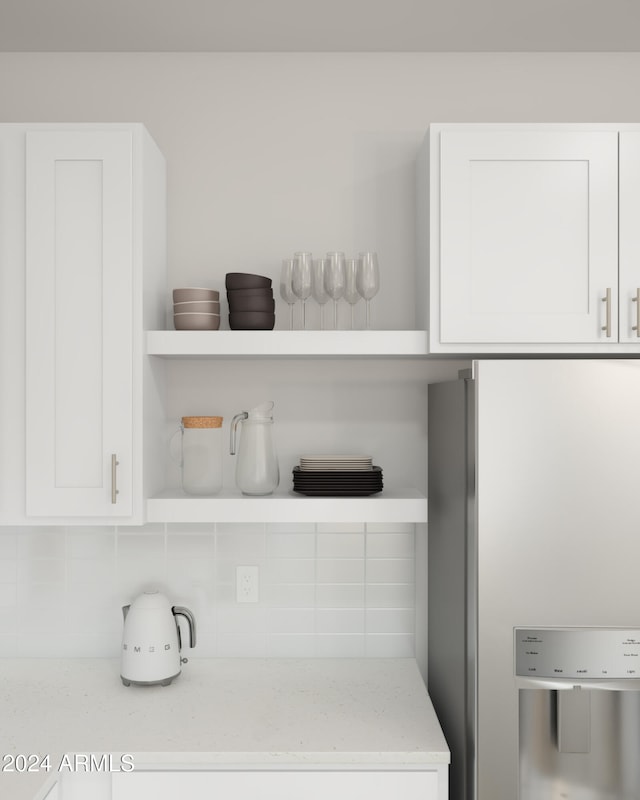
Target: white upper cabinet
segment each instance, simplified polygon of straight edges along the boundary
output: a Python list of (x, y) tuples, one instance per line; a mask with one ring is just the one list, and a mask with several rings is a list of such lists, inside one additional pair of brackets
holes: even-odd
[(640, 131), (621, 131), (619, 144), (620, 174), (619, 188), (620, 204), (620, 238), (619, 261), (620, 288), (619, 303), (619, 341), (640, 345)]
[(640, 273), (630, 262), (640, 263), (640, 240), (630, 221), (640, 209), (640, 133), (620, 133), (618, 125), (594, 129), (584, 125), (481, 126), (465, 125), (433, 125), (426, 143), (421, 167), (422, 181), (429, 180), (428, 212), (422, 204), (420, 226), (429, 225), (430, 241), (423, 246), (423, 261), (428, 261), (430, 349), (435, 352), (603, 352), (615, 345), (633, 342), (637, 301), (632, 303)]
[[(165, 166), (159, 150), (141, 125), (1, 125), (0, 130), (0, 169), (7, 180), (0, 188), (0, 216), (12, 226), (0, 251), (0, 275), (9, 295), (3, 295), (0, 310), (9, 314), (10, 324), (3, 321), (0, 372), (6, 397), (0, 412), (0, 424), (7, 453), (0, 462), (0, 524), (34, 523), (77, 524), (113, 521), (144, 522), (146, 490), (155, 488), (157, 452), (158, 388), (145, 358), (144, 330), (163, 324), (166, 295), (165, 242)], [(143, 476), (144, 458), (149, 466)]]
[(26, 155), (26, 445), (27, 515), (99, 515), (130, 516), (132, 512), (132, 417), (133, 413), (132, 336), (132, 140), (130, 132), (27, 132)]

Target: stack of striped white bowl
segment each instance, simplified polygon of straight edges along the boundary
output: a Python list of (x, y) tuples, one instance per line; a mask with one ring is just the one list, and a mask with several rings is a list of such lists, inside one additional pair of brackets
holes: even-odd
[(179, 288), (173, 290), (174, 325), (176, 330), (218, 330), (220, 325), (220, 314), (219, 291), (206, 288)]

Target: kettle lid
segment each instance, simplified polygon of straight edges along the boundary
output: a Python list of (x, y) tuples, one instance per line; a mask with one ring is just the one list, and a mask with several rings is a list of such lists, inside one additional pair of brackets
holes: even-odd
[(138, 609), (149, 609), (170, 608), (171, 605), (167, 597), (161, 593), (156, 589), (151, 590), (146, 590), (133, 601), (132, 606)]

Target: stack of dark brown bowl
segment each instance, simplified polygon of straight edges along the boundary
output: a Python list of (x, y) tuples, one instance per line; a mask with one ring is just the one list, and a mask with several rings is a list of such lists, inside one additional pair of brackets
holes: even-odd
[(263, 276), (245, 273), (228, 273), (225, 278), (225, 282), (229, 307), (229, 325), (232, 330), (272, 330), (275, 323), (275, 301), (273, 296), (272, 283), (271, 279)]

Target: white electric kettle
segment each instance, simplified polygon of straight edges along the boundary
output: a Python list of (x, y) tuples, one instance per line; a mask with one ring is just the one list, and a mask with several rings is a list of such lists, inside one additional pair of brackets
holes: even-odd
[(188, 660), (181, 658), (181, 636), (176, 617), (181, 615), (187, 620), (189, 627), (189, 644), (191, 648), (196, 647), (195, 620), (191, 611), (184, 607), (172, 606), (167, 598), (156, 590), (144, 592), (129, 605), (123, 607), (124, 623), (121, 659), (121, 680), (126, 687), (132, 684), (146, 685), (161, 684), (167, 686), (181, 671), (181, 664)]

